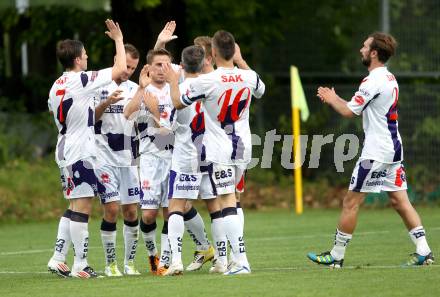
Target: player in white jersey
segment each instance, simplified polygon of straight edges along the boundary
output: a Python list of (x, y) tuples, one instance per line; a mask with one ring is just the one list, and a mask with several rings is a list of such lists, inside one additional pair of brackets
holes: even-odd
[(121, 77), (100, 89), (95, 99), (95, 132), (100, 162), (96, 169), (98, 179), (104, 187), (98, 194), (103, 206), (103, 218), (101, 224), (101, 237), (105, 254), (106, 266), (104, 272), (107, 276), (123, 276), (118, 268), (116, 258), (116, 239), (117, 235), (116, 228), (119, 210), (119, 204), (121, 206), (124, 221), (123, 232), (125, 252), (124, 263), (124, 275), (140, 275), (134, 264), (138, 239), (138, 216), (137, 211), (140, 193), (138, 171), (136, 162), (138, 145), (134, 121), (127, 120), (123, 114), (123, 108), (134, 96), (138, 89), (138, 85), (129, 79), (136, 69), (139, 62), (139, 52), (132, 44), (125, 44), (127, 71)]
[[(216, 198), (215, 184), (209, 172), (213, 165), (205, 161), (205, 149), (202, 142), (205, 128), (203, 110), (200, 101), (190, 107), (176, 112), (173, 127), (175, 127), (175, 141), (170, 175), (169, 190), (169, 231), (168, 236), (172, 252), (172, 262), (165, 275), (177, 275), (183, 273), (183, 267), (181, 255), (182, 249), (182, 241), (184, 230), (184, 212), (187, 201), (195, 199), (199, 196), (206, 202), (212, 221), (211, 227), (215, 245), (220, 252), (217, 256), (216, 262), (223, 263), (226, 269), (226, 236), (223, 231), (221, 211)], [(199, 46), (189, 46), (182, 51), (182, 60), (181, 64), (184, 70), (185, 81), (179, 85), (181, 93), (186, 93), (189, 89), (189, 85), (199, 74), (202, 68), (204, 60), (204, 49)]]
[(57, 48), (57, 56), (66, 71), (61, 77), (56, 80), (49, 93), (49, 99), (55, 122), (59, 132), (55, 158), (61, 172), (61, 180), (65, 198), (69, 200), (70, 205), (60, 221), (54, 255), (48, 263), (49, 270), (65, 277), (69, 275), (69, 270), (64, 261), (71, 241), (75, 248), (74, 262), (71, 275), (75, 277), (85, 278), (96, 277), (97, 275), (87, 262), (88, 243), (88, 221), (92, 205), (92, 198), (103, 185), (98, 181), (94, 171), (96, 154), (95, 140), (93, 128), (94, 120), (93, 98), (99, 88), (118, 78), (127, 71), (123, 41), (123, 36), (118, 24), (106, 19), (107, 30), (106, 34), (115, 41), (116, 49), (116, 55), (114, 67), (98, 71), (86, 71), (87, 67), (87, 55), (82, 42), (75, 40), (65, 40), (58, 43)]
[(165, 65), (165, 70), (171, 86), (171, 95), (175, 109), (181, 109), (192, 104), (200, 99), (204, 105), (206, 130), (203, 143), (206, 147), (206, 160), (213, 163), (212, 176), (216, 185), (217, 194), (221, 201), (224, 229), (232, 248), (234, 255), (235, 262), (225, 274), (229, 275), (250, 273), (250, 267), (247, 259), (240, 220), (237, 214), (235, 190), (251, 158), (251, 136), (249, 124), (249, 107), (252, 96), (259, 98), (263, 95), (265, 88), (257, 73), (251, 70), (244, 70), (234, 67), (233, 58), (235, 50), (235, 39), (231, 33), (224, 31), (217, 31), (214, 35), (212, 41), (212, 53), (217, 67), (215, 71), (198, 77), (191, 83), (189, 93), (180, 95), (177, 78), (169, 65)]
[(398, 213), (409, 231), (409, 236), (416, 246), (416, 250), (405, 265), (412, 266), (433, 263), (434, 258), (426, 240), (425, 232), (418, 214), (409, 201), (406, 189), (407, 185), (403, 162), (402, 140), (398, 131), (398, 118), (397, 109), (399, 90), (397, 82), (393, 74), (388, 71), (385, 64), (394, 53), (397, 44), (393, 36), (383, 33), (377, 32), (370, 35), (365, 41), (360, 51), (363, 63), (368, 69), (369, 75), (363, 79), (359, 88), (350, 101), (348, 102), (338, 96), (333, 88), (319, 87), (317, 96), (324, 102), (328, 104), (336, 111), (344, 117), (351, 117), (362, 114), (365, 139), (361, 155), (353, 172), (347, 194), (344, 198), (342, 211), (336, 231), (333, 250), (321, 254), (309, 253), (308, 258), (316, 263), (338, 268), (342, 267), (346, 248), (356, 227), (358, 210), (367, 193), (385, 191), (387, 192), (392, 206)]

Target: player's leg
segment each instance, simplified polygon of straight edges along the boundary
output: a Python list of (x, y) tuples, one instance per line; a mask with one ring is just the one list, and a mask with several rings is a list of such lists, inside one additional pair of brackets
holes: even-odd
[(100, 229), (101, 239), (103, 247), (105, 259), (105, 267), (104, 272), (106, 276), (113, 277), (123, 276), (119, 270), (117, 264), (116, 251), (117, 223), (120, 201), (120, 194), (118, 190), (120, 182), (120, 176), (117, 167), (104, 165), (96, 169), (97, 176), (100, 182), (103, 186), (98, 193), (103, 209), (103, 216)]
[(127, 167), (119, 168), (121, 175), (121, 188), (120, 193), (124, 193), (121, 197), (121, 205), (124, 221), (123, 231), (125, 256), (124, 259), (124, 274), (129, 275), (140, 275), (140, 272), (136, 268), (134, 263), (138, 241), (139, 233), (138, 209), (140, 198), (139, 180), (137, 167)]
[(392, 164), (387, 172), (387, 175), (384, 186), (384, 191), (387, 191), (392, 206), (401, 217), (409, 233), (409, 235), (416, 247), (416, 251), (411, 256), (405, 265), (411, 266), (418, 265), (428, 265), (434, 263), (434, 258), (426, 238), (426, 232), (423, 226), (420, 218), (417, 212), (409, 200), (407, 193), (407, 186), (405, 172), (402, 164)]
[(225, 273), (227, 270), (227, 239), (223, 224), (223, 218), (220, 203), (218, 199), (215, 197), (210, 199), (204, 199), (211, 219), (211, 231), (214, 245), (215, 249), (215, 259), (211, 268), (210, 269), (209, 273)]
[(178, 275), (182, 274), (183, 270), (182, 257), (182, 242), (184, 231), (184, 221), (183, 214), (185, 206), (186, 199), (180, 198), (171, 198), (169, 201), (169, 205), (168, 209), (169, 213), (168, 226), (168, 238), (171, 250), (172, 259), (169, 267), (163, 275)]
[[(156, 218), (158, 214), (158, 209), (148, 209), (142, 205), (142, 214), (140, 223), (140, 227), (142, 234), (143, 239), (147, 250), (148, 259), (151, 273), (156, 274), (158, 269), (159, 261), (159, 256), (156, 241), (156, 231), (157, 227)], [(142, 197), (140, 202), (142, 203)]]
[(171, 262), (171, 248), (170, 243), (168, 239), (168, 203), (167, 201), (166, 207), (162, 207), (163, 218), (164, 220), (162, 229), (161, 234), (161, 239), (160, 250), (159, 263), (157, 272), (157, 276), (158, 275), (164, 276)]
[(64, 213), (59, 222), (57, 236), (54, 249), (54, 254), (50, 259), (48, 263), (48, 270), (62, 277), (69, 277), (71, 272), (69, 268), (66, 263), (66, 257), (68, 253), (69, 247), (71, 243), (70, 230), (70, 221), (72, 210), (72, 204), (69, 202), (69, 206)]

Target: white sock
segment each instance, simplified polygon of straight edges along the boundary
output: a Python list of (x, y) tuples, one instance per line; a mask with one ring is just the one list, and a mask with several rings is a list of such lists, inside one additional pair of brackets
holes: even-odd
[(70, 225), (70, 232), (73, 245), (75, 250), (74, 263), (72, 271), (79, 271), (83, 269), (88, 266), (87, 256), (88, 250), (89, 233), (88, 230), (88, 222), (80, 222), (71, 220)]
[(239, 217), (242, 227), (243, 231), (244, 229), (244, 213), (242, 208), (241, 207), (237, 207), (237, 214)]
[(128, 263), (130, 261), (134, 261), (136, 254), (137, 245), (138, 241), (139, 227), (138, 225), (134, 226), (130, 226), (126, 225), (125, 220), (124, 222), (123, 231), (125, 256), (124, 261), (124, 265)]
[(171, 251), (172, 255), (172, 263), (182, 263), (182, 240), (184, 232), (184, 225), (183, 214), (175, 212), (169, 216), (168, 223), (168, 238)]
[[(196, 245), (196, 249), (199, 250), (208, 250), (210, 245), (205, 229), (205, 226), (202, 218), (198, 212), (195, 216), (188, 220), (184, 220), (185, 227), (190, 236)], [(194, 211), (197, 211), (194, 209), (193, 207)]]
[(160, 261), (159, 266), (165, 266), (170, 264), (171, 260), (171, 249), (170, 244), (168, 238), (168, 234), (161, 233), (161, 248)]
[(426, 238), (426, 233), (423, 227), (424, 226), (418, 226), (409, 231), (409, 235), (411, 239), (416, 246), (416, 251), (419, 255), (424, 256), (428, 255), (431, 251), (431, 250), (428, 245)]
[(117, 231), (107, 231), (101, 230), (101, 238), (104, 250), (106, 264), (107, 266), (115, 261), (116, 261), (116, 241)]
[(352, 234), (348, 234), (343, 232), (338, 229), (336, 229), (334, 245), (330, 253), (332, 257), (336, 260), (340, 260), (344, 258), (346, 247), (352, 238)]
[(249, 267), (249, 264), (247, 259), (245, 246), (241, 224), (240, 220), (237, 214), (229, 214), (224, 216), (223, 220), (224, 228), (226, 235), (230, 243), (232, 250), (234, 254), (234, 260), (237, 264)]
[(216, 256), (217, 261), (218, 261), (224, 265), (227, 265), (227, 239), (226, 235), (224, 231), (223, 221), (223, 217), (219, 217), (221, 218), (216, 218), (212, 220), (211, 225), (211, 230), (217, 257)]
[(144, 240), (148, 255), (150, 256), (154, 256), (158, 253), (156, 241), (156, 229), (155, 229), (147, 233), (143, 232), (142, 231), (142, 236)]
[(64, 262), (65, 262), (71, 241), (70, 230), (70, 218), (68, 218), (64, 216), (62, 216), (59, 221), (57, 237), (55, 245), (53, 257), (52, 258), (57, 261)]

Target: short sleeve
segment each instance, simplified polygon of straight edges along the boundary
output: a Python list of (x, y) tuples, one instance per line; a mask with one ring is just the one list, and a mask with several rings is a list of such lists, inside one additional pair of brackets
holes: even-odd
[(186, 93), (182, 93), (180, 97), (180, 100), (183, 105), (188, 106), (195, 102), (199, 100), (202, 100), (206, 98), (205, 93), (205, 92), (202, 81), (200, 78), (196, 79), (190, 83), (189, 87)]
[(368, 106), (371, 101), (378, 97), (380, 93), (379, 91), (378, 84), (371, 78), (367, 77), (362, 81), (360, 86), (357, 92), (355, 93), (350, 102), (348, 102), (347, 106), (355, 115), (360, 115), (364, 109)]
[(265, 85), (263, 81), (261, 79), (257, 73), (255, 73), (256, 77), (256, 83), (254, 92), (254, 96), (257, 98), (261, 98), (263, 95), (265, 91)]
[(95, 71), (82, 72), (80, 75), (81, 84), (83, 88), (83, 90), (87, 92), (96, 91), (101, 87), (111, 83), (112, 81), (112, 68), (106, 68), (106, 69)]

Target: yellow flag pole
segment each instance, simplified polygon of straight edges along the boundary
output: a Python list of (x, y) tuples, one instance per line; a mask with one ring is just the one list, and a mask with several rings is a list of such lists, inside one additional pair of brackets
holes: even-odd
[(299, 74), (298, 73), (295, 66), (291, 66), (291, 79), (292, 113), (293, 143), (294, 169), (293, 167), (294, 173), (295, 201), (295, 210), (296, 214), (303, 214), (303, 206), (302, 183), (301, 153), (300, 134), (300, 114), (299, 105), (294, 101), (299, 99), (295, 98), (294, 81), (294, 76)]

